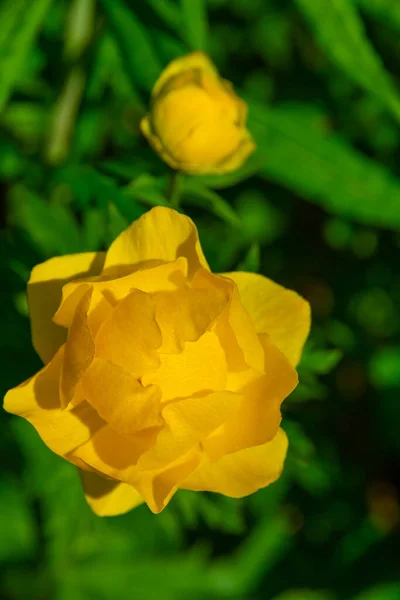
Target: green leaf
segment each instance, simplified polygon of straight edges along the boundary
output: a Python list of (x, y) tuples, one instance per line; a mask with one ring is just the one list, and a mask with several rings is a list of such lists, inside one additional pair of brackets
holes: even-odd
[(0, 479), (0, 529), (1, 533), (0, 556), (0, 562), (5, 561), (20, 560), (32, 557), (35, 551), (36, 537), (35, 526), (30, 508), (26, 501), (26, 496), (23, 491), (13, 479), (5, 478)]
[(82, 229), (83, 247), (83, 251), (96, 251), (101, 249), (105, 239), (107, 221), (105, 211), (98, 208), (88, 208), (83, 215), (83, 225)]
[(388, 169), (358, 152), (337, 135), (327, 132), (325, 122), (321, 119), (313, 116), (305, 109), (308, 105), (284, 105), (270, 110), (252, 103), (250, 113), (250, 126), (260, 147), (264, 148), (268, 156), (260, 175), (267, 179), (281, 184), (333, 214), (340, 215), (361, 223), (396, 229), (400, 228), (400, 182)]
[(157, 206), (168, 206), (169, 204), (164, 195), (165, 182), (164, 178), (156, 178), (145, 173), (141, 175), (130, 184), (124, 188), (124, 192), (125, 196), (152, 207)]
[(232, 207), (220, 196), (214, 191), (209, 189), (200, 182), (194, 178), (185, 178), (182, 182), (182, 203), (193, 204), (200, 206), (213, 213), (220, 218), (235, 227), (240, 227), (240, 219)]
[(160, 61), (145, 27), (137, 18), (135, 14), (123, 0), (101, 0), (101, 3), (107, 16), (125, 61), (126, 68), (132, 80), (145, 90), (150, 91), (161, 72), (163, 66)]
[(365, 13), (370, 15), (378, 20), (383, 24), (391, 27), (396, 30), (400, 30), (400, 5), (398, 2), (391, 0), (357, 0), (357, 4)]
[(273, 600), (333, 600), (333, 596), (329, 593), (321, 592), (306, 588), (302, 588), (300, 589), (296, 589), (288, 590), (278, 596), (274, 597)]
[(44, 257), (49, 257), (82, 251), (82, 242), (78, 225), (71, 210), (62, 204), (46, 201), (37, 196), (21, 185), (16, 185), (12, 190), (10, 200), (11, 215), (13, 220), (26, 234), (30, 242)]
[(255, 273), (259, 272), (260, 268), (260, 247), (258, 243), (253, 243), (250, 247), (243, 260), (239, 264), (237, 268), (238, 271), (255, 272)]
[(297, 5), (308, 21), (319, 44), (331, 61), (346, 73), (348, 77), (360, 85), (367, 91), (378, 96), (389, 109), (395, 118), (400, 122), (400, 98), (392, 81), (385, 69), (378, 54), (370, 43), (364, 30), (363, 24), (351, 0), (295, 0)]
[(209, 573), (210, 581), (215, 589), (215, 594), (219, 597), (241, 597), (254, 591), (259, 583), (273, 568), (283, 555), (290, 547), (292, 543), (289, 520), (286, 514), (274, 514), (273, 516), (269, 515), (263, 518), (241, 546), (235, 557), (227, 563), (216, 565)]
[(69, 186), (76, 202), (81, 208), (86, 208), (90, 201), (95, 200), (97, 204), (100, 208), (107, 208), (109, 202), (114, 203), (123, 216), (130, 221), (137, 219), (143, 212), (142, 207), (137, 204), (134, 199), (125, 195), (112, 179), (98, 172), (94, 169), (90, 167), (70, 167), (60, 170), (57, 178)]
[(3, 110), (14, 88), (18, 83), (24, 71), (26, 62), (29, 57), (34, 43), (52, 0), (35, 0), (35, 2), (24, 0), (24, 2), (18, 1), (11, 3), (5, 2), (0, 13), (0, 20), (2, 32), (0, 36), (0, 54), (1, 74), (0, 97), (0, 112)]
[(193, 50), (197, 50), (206, 51), (207, 47), (207, 23), (206, 0), (181, 0), (182, 20), (182, 37)]
[(397, 600), (400, 596), (400, 583), (389, 583), (377, 585), (366, 590), (365, 590), (351, 600)]
[(400, 346), (395, 346), (393, 347), (387, 347), (380, 349), (373, 354), (372, 357), (369, 370), (370, 378), (374, 385), (379, 388), (400, 388)]
[(173, 0), (147, 0), (148, 3), (159, 16), (167, 25), (173, 29), (178, 30), (181, 20), (181, 13), (177, 4), (175, 4)]
[(315, 349), (309, 350), (306, 348), (301, 359), (301, 368), (320, 375), (326, 375), (337, 366), (343, 355), (342, 351), (335, 349), (330, 350), (320, 349)]

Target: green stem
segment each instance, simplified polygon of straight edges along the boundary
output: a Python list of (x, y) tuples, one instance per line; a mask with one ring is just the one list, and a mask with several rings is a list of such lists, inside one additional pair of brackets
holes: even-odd
[(170, 183), (169, 196), (169, 200), (171, 207), (178, 210), (180, 206), (181, 195), (182, 187), (182, 181), (183, 175), (177, 171), (173, 171), (171, 175)]

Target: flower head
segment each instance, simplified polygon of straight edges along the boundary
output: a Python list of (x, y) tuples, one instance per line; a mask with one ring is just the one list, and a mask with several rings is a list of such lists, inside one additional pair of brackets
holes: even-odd
[(141, 121), (141, 130), (164, 161), (176, 169), (195, 174), (226, 173), (238, 169), (255, 149), (255, 144), (245, 126), (247, 114), (247, 105), (234, 92), (231, 84), (221, 78), (209, 58), (201, 52), (195, 52), (171, 62), (154, 86), (149, 114)]
[(30, 421), (50, 449), (79, 467), (88, 501), (96, 513), (106, 515), (123, 513), (145, 500), (154, 513), (162, 510), (177, 489), (208, 490), (236, 497), (246, 496), (280, 477), (287, 448), (287, 439), (280, 427), (280, 404), (298, 383), (295, 368), (311, 323), (307, 301), (262, 276), (248, 273), (212, 274), (203, 255), (194, 222), (169, 208), (155, 208), (137, 220), (114, 241), (107, 253), (88, 253), (54, 258), (34, 268), (27, 288), (33, 343), (46, 366), (30, 379), (7, 393), (5, 409)]

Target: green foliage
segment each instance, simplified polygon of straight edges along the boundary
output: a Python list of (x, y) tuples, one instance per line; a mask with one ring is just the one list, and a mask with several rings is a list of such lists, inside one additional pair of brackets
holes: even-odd
[(2, 68), (2, 77), (0, 91), (0, 114), (6, 104), (14, 88), (20, 81), (23, 76), (26, 65), (31, 49), (50, 4), (52, 0), (38, 0), (32, 3), (27, 0), (17, 0), (12, 3), (4, 2), (0, 10), (1, 33), (0, 38), (0, 60)]
[(189, 47), (194, 50), (207, 51), (207, 25), (206, 4), (206, 0), (181, 0), (181, 6), (183, 19), (182, 28), (182, 35)]
[(151, 39), (146, 30), (126, 3), (122, 0), (101, 0), (101, 3), (112, 27), (112, 30), (118, 41), (125, 61), (126, 67), (131, 78), (137, 85), (148, 91), (151, 89), (160, 73), (162, 65), (154, 49)]
[[(252, 105), (251, 123), (256, 134), (263, 141), (262, 149), (265, 149), (265, 165), (260, 174), (268, 179), (283, 185), (321, 206), (331, 213), (351, 218), (362, 223), (397, 229), (400, 227), (400, 182), (387, 169), (354, 150), (339, 137), (325, 131), (326, 126), (323, 120), (305, 105), (291, 105), (269, 110)], [(289, 163), (292, 169), (286, 168)]]
[[(27, 421), (0, 414), (0, 568), (0, 597), (9, 600), (209, 599), (334, 600), (397, 600), (400, 596), (396, 541), (399, 518), (398, 474), (394, 466), (400, 455), (399, 432), (400, 341), (398, 258), (400, 243), (400, 109), (398, 89), (400, 10), (396, 0), (98, 0), (3, 0), (0, 4), (0, 326), (1, 389), (3, 393), (42, 367), (31, 346), (25, 288), (32, 266), (55, 255), (106, 249), (121, 231), (152, 206), (172, 206), (194, 218), (205, 254), (214, 272), (242, 270), (261, 273), (305, 296), (312, 304), (313, 330), (298, 367), (299, 384), (282, 406), (282, 425), (290, 441), (284, 472), (277, 482), (244, 499), (180, 491), (163, 512), (155, 516), (144, 506), (114, 518), (97, 518), (85, 503), (75, 467), (50, 452)], [(249, 103), (249, 127), (258, 149), (238, 171), (220, 176), (191, 176), (171, 171), (140, 136), (139, 123), (149, 103), (152, 86), (169, 60), (192, 50), (208, 51), (221, 73)]]
[(351, 0), (315, 0), (311, 2), (307, 0), (296, 0), (296, 4), (305, 16), (314, 32), (318, 42), (328, 57), (332, 61), (350, 77), (368, 91), (378, 95), (381, 100), (390, 110), (396, 119), (400, 122), (400, 98), (394, 85), (389, 76), (385, 71), (378, 53), (371, 46), (365, 34), (363, 24)]

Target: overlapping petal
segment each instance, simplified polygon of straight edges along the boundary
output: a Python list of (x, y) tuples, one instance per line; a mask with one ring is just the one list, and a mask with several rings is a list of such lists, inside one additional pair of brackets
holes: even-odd
[(155, 370), (147, 373), (142, 379), (144, 385), (155, 384), (161, 388), (163, 403), (178, 398), (188, 397), (194, 394), (221, 390), (225, 390), (227, 372), (225, 354), (215, 333), (206, 331), (196, 342), (187, 342), (183, 351), (177, 354), (159, 354), (160, 366)]
[(311, 320), (309, 303), (296, 293), (283, 287), (260, 274), (240, 272), (232, 272), (225, 275), (237, 283), (242, 303), (248, 312), (257, 332), (264, 332), (268, 334), (273, 342), (288, 358), (294, 366), (298, 364), (305, 341), (309, 333)]
[(105, 264), (106, 269), (114, 266), (131, 265), (150, 260), (174, 261), (180, 257), (185, 257), (188, 262), (188, 273), (191, 277), (199, 267), (209, 269), (208, 265), (201, 248), (196, 227), (190, 218), (164, 207), (155, 207), (134, 222), (129, 228), (122, 232), (111, 245), (106, 255)]
[(283, 430), (279, 429), (276, 436), (270, 441), (262, 445), (249, 448), (221, 457), (217, 462), (211, 463), (206, 456), (200, 467), (190, 474), (185, 481), (180, 484), (180, 488), (196, 491), (208, 491), (220, 493), (235, 498), (246, 496), (271, 483), (279, 477), (282, 471), (288, 445), (287, 436)]
[(186, 286), (187, 278), (187, 259), (180, 256), (177, 260), (169, 262), (159, 261), (145, 261), (134, 266), (112, 267), (102, 271), (101, 275), (80, 279), (69, 283), (64, 286), (62, 292), (62, 300), (59, 308), (53, 318), (54, 322), (68, 328), (72, 322), (77, 306), (82, 296), (90, 286), (93, 290), (93, 295), (98, 301), (107, 302), (113, 306), (135, 289), (148, 293), (173, 291)]
[[(106, 424), (87, 402), (83, 402), (72, 408), (61, 410), (59, 387), (61, 369), (64, 357), (64, 349), (62, 346), (50, 363), (29, 380), (7, 393), (4, 402), (4, 408), (9, 412), (23, 417), (32, 424), (48, 447), (61, 456), (66, 457), (78, 447), (92, 438)], [(81, 466), (80, 460), (73, 460), (77, 464)]]
[(129, 485), (111, 479), (107, 479), (91, 471), (80, 471), (81, 480), (85, 493), (86, 499), (89, 505), (96, 514), (100, 516), (113, 516), (125, 513), (144, 502), (143, 498), (135, 488)]
[(159, 365), (160, 361), (157, 350), (161, 346), (162, 340), (160, 330), (155, 319), (155, 305), (151, 296), (138, 290), (133, 290), (129, 295), (118, 303), (110, 317), (101, 326), (96, 337), (96, 356), (107, 360), (121, 367), (136, 378), (141, 378), (145, 373), (154, 371)]
[(51, 321), (60, 303), (63, 287), (68, 281), (98, 274), (102, 269), (105, 257), (105, 253), (84, 253), (53, 258), (33, 268), (27, 289), (29, 310), (33, 345), (44, 363), (48, 363), (67, 338), (67, 332), (56, 324)]
[(83, 376), (82, 385), (84, 397), (111, 426), (122, 434), (132, 435), (141, 430), (162, 426), (160, 402), (161, 398), (161, 391), (159, 387), (154, 385), (144, 386), (133, 376), (119, 366), (107, 360), (100, 358), (95, 358)]

